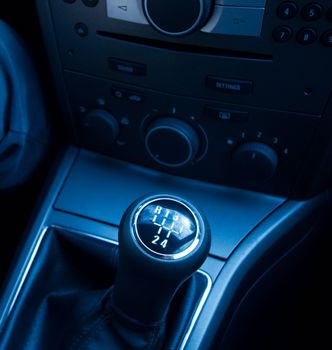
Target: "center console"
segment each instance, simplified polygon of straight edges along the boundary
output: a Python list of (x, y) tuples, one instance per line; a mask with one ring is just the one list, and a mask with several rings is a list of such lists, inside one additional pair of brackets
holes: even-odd
[[(278, 281), (277, 266), (289, 266), (302, 255), (298, 253), (317, 233), (316, 225), (324, 220), (331, 202), (330, 191), (318, 191), (310, 199), (302, 200), (294, 196), (294, 188), (305, 190), (307, 177), (321, 170), (330, 158), (330, 129), (323, 127), (332, 125), (331, 72), (325, 71), (332, 59), (332, 9), (328, 1), (219, 0), (36, 0), (40, 22), (66, 128), (71, 132), (71, 143), (56, 165), (43, 199), (24, 241), (14, 269), (0, 303), (0, 350), (19, 349), (23, 343), (31, 344), (31, 350), (53, 347), (64, 349), (63, 340), (70, 334), (75, 334), (71, 349), (87, 349), (84, 336), (109, 321), (121, 335), (124, 323), (135, 321), (132, 336), (124, 337), (129, 342), (137, 336), (136, 330), (146, 321), (166, 337), (165, 349), (200, 349), (219, 348), (233, 341), (231, 328), (248, 297), (253, 293), (258, 303), (265, 291), (261, 286), (262, 281)], [(160, 327), (165, 309), (169, 306), (168, 321)], [(17, 329), (25, 329), (21, 339), (15, 337)], [(108, 311), (96, 317), (100, 305)], [(46, 329), (41, 326), (43, 317), (48, 320)], [(131, 316), (118, 322), (121, 313)], [(41, 281), (48, 278), (49, 283), (39, 288)], [(323, 172), (327, 179), (331, 165)], [(157, 341), (154, 350), (161, 347)]]
[[(150, 338), (151, 332), (163, 340), (161, 349), (197, 349), (222, 348), (221, 342), (223, 338), (232, 343), (235, 338), (226, 336), (235, 326), (237, 337), (242, 328), (233, 324), (248, 296), (255, 294), (259, 305), (267, 290), (255, 282), (266, 279), (269, 287), (280, 279), (275, 272), (276, 266), (291, 266), (304, 245), (309, 243), (315, 232), (315, 226), (328, 211), (330, 200), (329, 192), (305, 201), (298, 201), (176, 177), (76, 148), (70, 147), (55, 166), (49, 185), (32, 223), (27, 231), (0, 300), (0, 350), (15, 350), (29, 346), (28, 350), (39, 350), (52, 347), (56, 349), (100, 349), (100, 344), (111, 344), (116, 349), (140, 349), (139, 344)], [(179, 196), (201, 207), (206, 216), (205, 222), (186, 200), (183, 208), (177, 203)], [(110, 303), (114, 292), (116, 307), (132, 317), (123, 319)], [(165, 311), (165, 305), (169, 305), (166, 322), (150, 322), (150, 316), (155, 321)], [(166, 194), (155, 205), (157, 192)], [(188, 275), (198, 266), (200, 270), (188, 279)], [(115, 338), (108, 337), (110, 329), (115, 330)], [(211, 248), (209, 244), (208, 225), (211, 229)], [(148, 195), (149, 201), (137, 200)], [(159, 349), (160, 343), (155, 343), (153, 350)], [(200, 267), (209, 249), (209, 255)], [(142, 321), (132, 322), (133, 317)], [(118, 243), (121, 247), (118, 259)], [(134, 226), (128, 226), (133, 219)], [(120, 337), (122, 342), (114, 343)]]

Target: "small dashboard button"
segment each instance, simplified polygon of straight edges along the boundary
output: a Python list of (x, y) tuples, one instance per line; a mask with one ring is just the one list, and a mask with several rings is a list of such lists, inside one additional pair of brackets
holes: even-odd
[(118, 99), (122, 99), (126, 98), (127, 94), (126, 90), (122, 88), (116, 87), (111, 87), (111, 95), (116, 98)]
[(298, 11), (298, 6), (293, 2), (285, 1), (287, 2), (282, 2), (279, 6), (277, 10), (277, 14), (279, 18), (284, 19), (291, 19), (293, 18), (297, 15)]
[(249, 116), (248, 112), (242, 111), (238, 111), (221, 108), (216, 107), (206, 106), (204, 110), (205, 114), (218, 120), (226, 122), (244, 122), (248, 121)]
[(321, 42), (324, 46), (331, 47), (332, 47), (332, 29), (329, 30), (322, 34), (321, 39), (320, 37)]
[(230, 79), (221, 77), (212, 76), (208, 76), (206, 80), (206, 85), (207, 87), (224, 93), (243, 94), (248, 94), (252, 92), (253, 88), (253, 83), (252, 81), (244, 80)]
[(142, 24), (149, 24), (144, 14), (142, 5), (142, 1), (114, 0), (106, 0), (107, 14), (108, 17), (114, 19), (135, 23)]
[(320, 4), (316, 3), (310, 3), (305, 6), (304, 7), (301, 12), (302, 18), (307, 21), (313, 21), (317, 20), (321, 18), (323, 14), (323, 8)]
[(264, 7), (236, 6), (222, 6), (216, 5), (211, 17), (207, 24), (201, 29), (203, 32), (227, 35), (234, 35), (245, 36), (260, 37), (261, 33), (265, 9)]
[(281, 43), (289, 41), (292, 38), (293, 32), (291, 28), (286, 26), (279, 26), (281, 27), (277, 27), (273, 32), (273, 37), (275, 41)]
[(296, 37), (297, 41), (301, 44), (306, 45), (311, 44), (317, 40), (317, 33), (315, 29), (311, 28), (303, 28), (297, 33)]
[(87, 25), (86, 25), (83, 23), (76, 23), (74, 29), (75, 27), (76, 34), (81, 37), (85, 37), (88, 36), (89, 32)]
[(141, 76), (147, 75), (146, 74), (147, 69), (145, 64), (114, 58), (109, 57), (111, 58), (108, 59), (109, 67), (111, 70), (130, 75)]
[(127, 97), (128, 101), (139, 104), (144, 102), (144, 95), (136, 91), (128, 91), (127, 93)]

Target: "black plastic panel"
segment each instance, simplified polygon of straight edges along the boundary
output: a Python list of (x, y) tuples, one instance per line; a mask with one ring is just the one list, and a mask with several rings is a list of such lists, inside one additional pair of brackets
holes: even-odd
[[(326, 12), (316, 20), (308, 22), (300, 13), (308, 0), (295, 1), (299, 10), (293, 18), (283, 19), (278, 8), (282, 1), (266, 0), (261, 36), (211, 34), (199, 30), (180, 38), (172, 38), (157, 32), (150, 25), (117, 20), (107, 16), (106, 0), (100, 0), (96, 6), (88, 7), (81, 1), (69, 2), (53, 0), (36, 0), (43, 32), (65, 117), (74, 132), (76, 144), (118, 158), (176, 175), (283, 196), (292, 194), (302, 165), (308, 163), (306, 169), (310, 169), (316, 154), (309, 160), (307, 155), (319, 123), (323, 118), (331, 91), (330, 82), (332, 78), (329, 68), (332, 57), (332, 49), (323, 40), (332, 27)], [(159, 114), (178, 117), (201, 130), (201, 151), (192, 165), (175, 171), (160, 166), (148, 157), (142, 138), (141, 128), (143, 119), (147, 116), (157, 117)], [(270, 179), (264, 180), (248, 181), (232, 171), (231, 159), (236, 146), (248, 142), (260, 141), (272, 147), (279, 158), (276, 171)], [(95, 139), (86, 141), (79, 132), (85, 113), (96, 107), (109, 110), (122, 124), (115, 145)], [(317, 33), (317, 38), (311, 43), (298, 41), (299, 35), (308, 26)], [(206, 107), (217, 109), (219, 119), (233, 119), (229, 121), (207, 118)], [(280, 41), (276, 35), (284, 27), (288, 28), (290, 36)], [(244, 6), (242, 1), (231, 1), (228, 5)], [(322, 1), (323, 9), (328, 10), (330, 5)], [(249, 6), (264, 6), (264, 1)], [(213, 86), (207, 77), (215, 77)], [(303, 191), (306, 185), (301, 183), (299, 190)]]

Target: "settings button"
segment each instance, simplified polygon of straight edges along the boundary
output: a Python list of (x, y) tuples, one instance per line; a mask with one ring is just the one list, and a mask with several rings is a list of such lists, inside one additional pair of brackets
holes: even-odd
[(224, 93), (243, 94), (248, 94), (252, 92), (253, 88), (253, 82), (251, 81), (243, 80), (231, 79), (213, 76), (208, 76), (206, 80), (206, 85), (207, 87)]

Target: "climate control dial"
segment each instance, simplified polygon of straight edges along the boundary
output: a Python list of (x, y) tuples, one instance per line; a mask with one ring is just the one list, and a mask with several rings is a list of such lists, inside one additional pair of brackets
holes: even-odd
[(98, 108), (89, 111), (85, 116), (82, 122), (80, 130), (80, 138), (83, 145), (88, 148), (97, 151), (106, 152), (104, 151), (112, 149), (114, 142), (117, 138), (119, 134), (119, 124), (115, 117), (108, 111)]
[(238, 147), (233, 154), (232, 161), (232, 167), (233, 171), (237, 177), (260, 181), (267, 180), (272, 177), (276, 170), (278, 163), (278, 156), (275, 150), (271, 147), (263, 143), (259, 142), (248, 142)]
[(161, 117), (150, 124), (145, 134), (145, 145), (148, 152), (153, 159), (160, 164), (169, 167), (182, 167), (187, 165), (194, 161), (199, 151), (201, 144), (199, 135), (191, 125), (177, 118), (165, 117)]
[(212, 0), (144, 0), (143, 4), (145, 15), (150, 24), (158, 31), (164, 34), (172, 36), (179, 36), (188, 34), (203, 27), (209, 16), (212, 9)]

